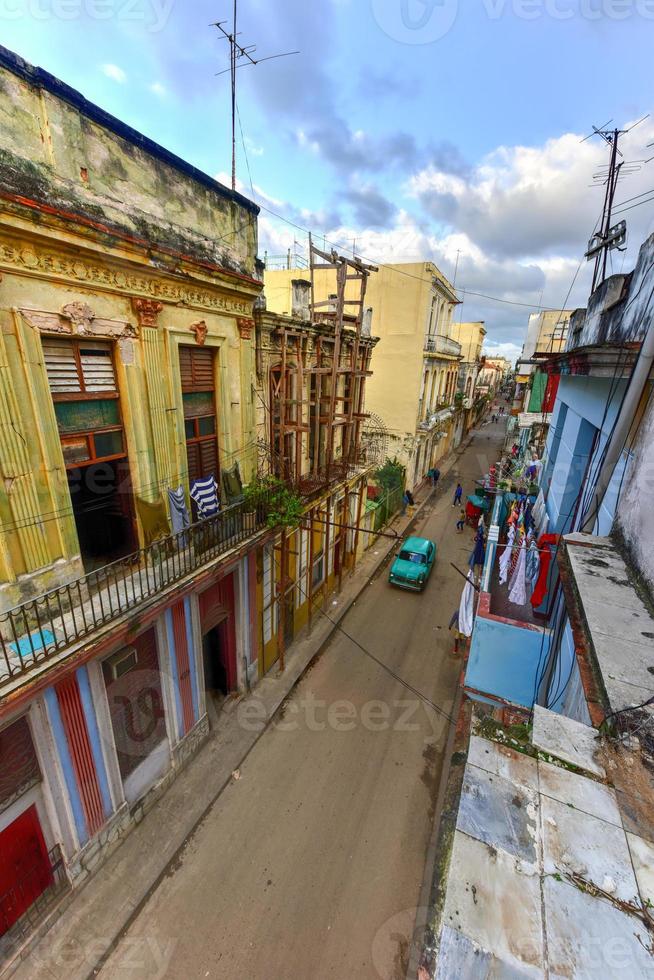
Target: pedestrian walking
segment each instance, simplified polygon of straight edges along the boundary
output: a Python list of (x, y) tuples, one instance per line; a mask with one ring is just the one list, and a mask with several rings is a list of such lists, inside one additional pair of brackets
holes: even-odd
[(461, 508), (459, 519), (456, 524), (457, 533), (463, 533), (465, 525), (466, 517), (465, 510)]
[(411, 492), (407, 488), (406, 493), (406, 495), (408, 499), (408, 502), (411, 507), (415, 507), (415, 501), (413, 496)]
[(463, 489), (461, 484), (457, 483), (453, 501), (452, 506), (455, 507), (461, 503)]
[(402, 505), (401, 516), (405, 516), (407, 512), (407, 507), (410, 502), (410, 497), (407, 490), (405, 491), (402, 498)]
[(440, 477), (440, 470), (435, 467), (429, 471), (429, 475), (431, 480), (432, 488), (436, 488), (438, 481)]

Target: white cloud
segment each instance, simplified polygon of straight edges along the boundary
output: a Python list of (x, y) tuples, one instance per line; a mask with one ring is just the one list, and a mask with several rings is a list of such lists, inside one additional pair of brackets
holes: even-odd
[(514, 364), (520, 355), (522, 348), (510, 342), (496, 343), (487, 343), (484, 344), (483, 353), (490, 358), (497, 357), (504, 357)]
[(116, 65), (111, 63), (106, 63), (101, 66), (101, 70), (105, 76), (121, 84), (125, 83), (127, 79), (127, 75), (123, 69)]
[[(604, 188), (601, 183), (593, 187), (593, 176), (602, 172), (608, 161), (608, 147), (599, 138), (582, 142), (579, 134), (568, 133), (548, 140), (541, 146), (500, 146), (473, 168), (467, 177), (453, 176), (430, 165), (411, 177), (406, 187), (407, 194), (418, 201), (431, 217), (450, 229), (466, 234), (482, 250), (497, 257), (527, 258), (537, 256), (558, 258), (582, 253), (602, 209)], [(622, 138), (620, 145), (626, 161), (642, 161), (648, 152), (645, 147), (654, 140), (654, 120), (648, 120)], [(643, 167), (619, 184), (616, 203), (652, 187), (653, 163)], [(651, 229), (652, 212), (645, 207), (626, 213), (637, 247)]]
[(149, 86), (149, 90), (158, 97), (163, 98), (167, 94), (167, 90), (162, 84), (158, 82), (154, 82)]

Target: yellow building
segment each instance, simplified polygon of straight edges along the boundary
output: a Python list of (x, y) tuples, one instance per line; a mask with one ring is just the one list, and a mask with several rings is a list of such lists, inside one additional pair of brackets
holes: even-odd
[(459, 367), (459, 390), (465, 415), (464, 432), (468, 432), (478, 421), (486, 403), (480, 398), (477, 389), (478, 378), (481, 365), (483, 344), (487, 333), (484, 321), (460, 323), (453, 322), (451, 326), (451, 338), (461, 345), (461, 361)]
[[(366, 303), (372, 310), (371, 331), (380, 341), (373, 358), (373, 375), (367, 386), (366, 411), (378, 417), (388, 433), (389, 457), (396, 457), (405, 466), (408, 489), (414, 489), (424, 481), (429, 470), (461, 441), (464, 417), (456, 402), (461, 346), (451, 335), (453, 309), (458, 302), (454, 288), (433, 263), (384, 264), (369, 279)], [(292, 281), (307, 277), (307, 271), (297, 270), (265, 270), (265, 285), (268, 308), (280, 313), (289, 313), (292, 300)], [(335, 280), (329, 270), (316, 270), (315, 275), (315, 299), (325, 303), (336, 294)], [(352, 302), (355, 298), (355, 285), (349, 282), (345, 297)]]
[[(58, 80), (0, 48), (0, 713), (0, 849), (40, 841), (28, 871), (46, 890), (53, 877), (72, 888), (105, 858), (201, 743), (222, 698), (257, 679), (261, 652), (256, 624), (257, 548), (272, 535), (264, 506), (249, 509), (237, 499), (258, 468), (253, 305), (263, 289), (257, 261), (257, 207), (94, 106)], [(5, 878), (4, 889), (23, 885)], [(13, 926), (2, 918), (0, 933)]]

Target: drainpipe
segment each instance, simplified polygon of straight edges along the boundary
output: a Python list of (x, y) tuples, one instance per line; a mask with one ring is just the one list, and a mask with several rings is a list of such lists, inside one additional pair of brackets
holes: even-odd
[(651, 371), (654, 358), (654, 321), (649, 327), (642, 344), (637, 361), (615, 424), (607, 449), (605, 460), (599, 474), (593, 497), (587, 510), (580, 531), (587, 533), (592, 533), (602, 503), (612, 478), (613, 473), (623, 451), (627, 438)]

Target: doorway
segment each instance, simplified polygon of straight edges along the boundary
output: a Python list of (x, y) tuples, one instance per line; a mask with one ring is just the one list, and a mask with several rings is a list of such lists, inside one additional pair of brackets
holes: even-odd
[(43, 835), (36, 808), (33, 804), (0, 833), (0, 936), (5, 934), (24, 914), (53, 882), (53, 876)]
[(135, 548), (135, 542), (129, 469), (126, 460), (109, 460), (67, 470), (68, 483), (81, 554), (87, 572), (131, 553)]
[(205, 687), (207, 693), (220, 700), (231, 692), (229, 658), (229, 652), (225, 641), (226, 623), (224, 622), (210, 629), (203, 637), (203, 660)]

